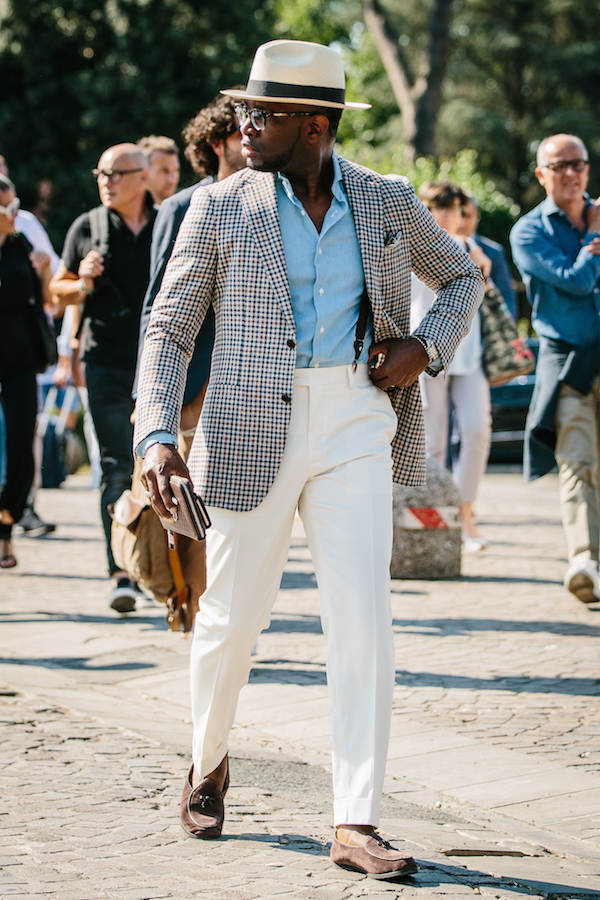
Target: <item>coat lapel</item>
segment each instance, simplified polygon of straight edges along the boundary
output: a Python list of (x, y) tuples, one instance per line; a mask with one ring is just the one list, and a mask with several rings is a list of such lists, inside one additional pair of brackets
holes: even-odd
[(285, 314), (290, 323), (294, 327), (293, 314), (277, 205), (274, 176), (265, 174), (248, 180), (242, 195), (242, 207), (247, 220), (250, 232), (256, 244), (258, 252), (273, 283), (276, 294), (280, 300)]
[(339, 158), (343, 178), (354, 220), (358, 240), (361, 251), (366, 288), (372, 305), (380, 302), (380, 287), (379, 274), (384, 241), (383, 214), (381, 198), (376, 185), (361, 172), (343, 158)]

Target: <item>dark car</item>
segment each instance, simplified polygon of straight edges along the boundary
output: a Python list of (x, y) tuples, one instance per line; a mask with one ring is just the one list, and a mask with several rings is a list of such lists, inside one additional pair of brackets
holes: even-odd
[[(491, 388), (492, 432), (489, 462), (522, 463), (525, 422), (535, 383), (535, 370), (531, 374), (518, 377), (504, 385)], [(528, 338), (526, 342), (537, 359), (539, 344), (538, 338)]]

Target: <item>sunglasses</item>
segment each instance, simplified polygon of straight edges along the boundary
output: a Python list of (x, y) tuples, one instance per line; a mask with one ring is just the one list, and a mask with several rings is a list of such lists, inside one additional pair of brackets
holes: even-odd
[(102, 169), (96, 169), (92, 170), (93, 177), (97, 180), (102, 177), (109, 181), (116, 183), (120, 182), (125, 175), (143, 171), (145, 170), (141, 167), (130, 169), (129, 170), (111, 169), (106, 170)]
[(7, 215), (5, 216), (11, 217), (17, 213), (20, 207), (20, 202), (19, 198), (15, 198), (6, 206), (0, 206), (0, 214)]
[(553, 172), (561, 172), (565, 171), (569, 168), (573, 169), (576, 172), (582, 172), (589, 165), (588, 160), (582, 159), (575, 159), (573, 160), (565, 160), (547, 164), (541, 167), (548, 169)]
[(234, 105), (234, 111), (240, 128), (249, 120), (253, 129), (258, 132), (264, 131), (268, 118), (289, 117), (299, 117), (314, 116), (316, 112), (304, 111), (276, 112), (270, 111), (257, 107), (250, 108), (244, 103)]

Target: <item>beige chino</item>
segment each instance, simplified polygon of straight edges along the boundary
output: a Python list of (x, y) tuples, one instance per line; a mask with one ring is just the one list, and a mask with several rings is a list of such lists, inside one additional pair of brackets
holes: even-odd
[(588, 395), (584, 396), (567, 385), (561, 386), (556, 416), (556, 426), (558, 437), (555, 453), (559, 469), (559, 483), (562, 520), (567, 542), (569, 562), (576, 558), (599, 560), (600, 521), (600, 462), (599, 458), (600, 438), (600, 376)]

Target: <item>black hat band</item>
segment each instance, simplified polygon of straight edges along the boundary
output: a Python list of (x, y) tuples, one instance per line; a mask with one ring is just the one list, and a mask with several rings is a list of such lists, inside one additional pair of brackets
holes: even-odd
[(247, 95), (268, 97), (295, 98), (345, 104), (345, 88), (331, 88), (319, 86), (308, 86), (277, 82), (257, 80), (250, 80), (247, 85), (246, 90)]

